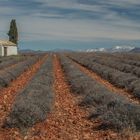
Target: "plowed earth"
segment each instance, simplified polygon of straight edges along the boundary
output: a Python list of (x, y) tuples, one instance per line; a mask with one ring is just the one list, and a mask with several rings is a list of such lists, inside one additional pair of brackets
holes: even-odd
[(54, 60), (54, 74), (55, 80), (54, 84), (55, 96), (55, 101), (54, 110), (44, 122), (38, 124), (33, 127), (25, 138), (25, 139), (34, 140), (85, 140), (91, 140), (108, 139), (106, 138), (112, 139), (117, 136), (113, 133), (108, 131), (109, 132), (99, 131), (93, 131), (93, 128), (97, 126), (100, 123), (97, 121), (93, 123), (86, 119), (87, 115), (88, 117), (88, 113), (87, 111), (80, 108), (77, 104), (78, 102), (76, 96), (70, 92), (70, 88), (67, 83), (62, 69), (58, 58), (55, 55)]
[[(119, 139), (116, 134), (110, 131), (104, 131), (100, 130), (98, 131), (93, 128), (97, 128), (96, 127), (101, 124), (99, 123), (101, 122), (97, 121), (92, 122), (88, 120), (87, 121), (88, 111), (83, 109), (78, 106), (79, 98), (74, 94), (70, 92), (70, 86), (66, 83), (66, 78), (60, 64), (58, 56), (54, 56), (54, 62), (53, 60), (54, 70), (54, 80), (55, 78), (54, 85), (55, 99), (54, 108), (53, 110), (45, 121), (37, 124), (32, 127), (27, 133), (26, 135), (22, 135), (18, 130), (14, 129), (0, 129), (0, 140), (55, 140), (111, 140), (115, 139), (119, 140)], [(5, 118), (9, 112), (11, 108), (15, 98), (18, 92), (19, 91), (26, 85), (31, 78), (37, 71), (40, 67), (40, 66), (43, 62), (43, 60), (42, 60), (38, 62), (27, 71), (20, 76), (17, 80), (13, 81), (9, 87), (2, 90), (0, 96), (0, 109), (1, 107), (0, 114), (1, 115), (0, 122), (1, 127)]]

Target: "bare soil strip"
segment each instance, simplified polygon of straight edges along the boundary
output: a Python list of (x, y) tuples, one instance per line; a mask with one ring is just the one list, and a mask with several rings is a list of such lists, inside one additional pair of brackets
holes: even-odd
[(133, 94), (133, 93), (128, 92), (124, 89), (116, 87), (110, 83), (106, 80), (100, 77), (99, 75), (92, 71), (87, 69), (87, 68), (79, 64), (74, 61), (72, 62), (82, 71), (92, 78), (96, 80), (100, 83), (107, 87), (109, 90), (115, 93), (122, 95), (124, 95), (127, 99), (136, 104), (140, 104), (140, 100), (139, 99), (134, 97)]
[(1, 125), (0, 132), (0, 140), (16, 140), (16, 137), (18, 137), (19, 133), (16, 129), (3, 129), (2, 126), (6, 116), (7, 116), (11, 109), (16, 96), (20, 90), (22, 90), (23, 86), (24, 88), (25, 86), (39, 69), (40, 67), (43, 63), (47, 56), (45, 56), (45, 57), (41, 59), (32, 66), (20, 76), (10, 84), (10, 86), (6, 88), (4, 88), (1, 90), (0, 91), (0, 117), (1, 115), (0, 120), (0, 127)]
[(55, 99), (54, 109), (53, 111), (45, 121), (34, 126), (30, 131), (27, 136), (23, 137), (26, 139), (31, 140), (82, 140), (102, 140), (109, 137), (110, 137), (111, 140), (114, 136), (114, 134), (110, 132), (98, 131), (93, 131), (93, 128), (97, 126), (98, 122), (92, 122), (86, 119), (87, 115), (88, 117), (88, 113), (87, 111), (80, 108), (77, 104), (77, 99), (70, 91), (70, 89), (67, 83), (62, 69), (58, 58), (55, 55), (54, 60), (54, 78), (55, 76), (54, 86), (55, 94), (56, 92)]

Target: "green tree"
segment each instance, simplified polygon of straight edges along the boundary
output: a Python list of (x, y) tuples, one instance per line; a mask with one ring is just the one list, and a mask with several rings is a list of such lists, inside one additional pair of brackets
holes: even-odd
[(8, 33), (9, 39), (9, 41), (14, 42), (12, 43), (18, 44), (18, 31), (16, 23), (16, 20), (14, 19), (12, 19), (10, 23), (10, 28)]

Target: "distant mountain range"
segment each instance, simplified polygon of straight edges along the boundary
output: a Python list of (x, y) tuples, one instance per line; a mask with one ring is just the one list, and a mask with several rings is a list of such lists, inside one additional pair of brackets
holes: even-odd
[(66, 49), (55, 49), (46, 51), (36, 50), (37, 51), (30, 49), (23, 49), (18, 51), (21, 53), (37, 53), (50, 52), (72, 52), (72, 50)]
[(133, 48), (135, 49), (131, 50), (131, 52), (140, 53), (140, 48)]
[(72, 52), (72, 50), (68, 49), (58, 49), (60, 48), (51, 50), (49, 51), (53, 52)]
[[(80, 50), (80, 52), (113, 52), (111, 53), (116, 52), (127, 52), (140, 53), (140, 48), (131, 46), (114, 46), (116, 47), (108, 48), (100, 48), (90, 49), (84, 50)], [(39, 51), (37, 51), (29, 49), (24, 49), (26, 50), (21, 50), (18, 52), (23, 53), (39, 53), (46, 52), (44, 51), (37, 50)], [(66, 49), (53, 49), (55, 50), (46, 51), (47, 52), (74, 52), (72, 50)]]
[(23, 49), (18, 51), (20, 52), (18, 53), (41, 53), (44, 52), (39, 50), (37, 51), (29, 49)]
[(91, 49), (87, 49), (86, 52), (113, 52), (111, 53), (116, 52), (136, 52), (134, 53), (140, 52), (140, 48), (135, 47), (131, 46), (114, 46), (116, 47), (108, 48), (101, 48)]
[(27, 53), (34, 52), (34, 50), (28, 49), (23, 49), (18, 51), (21, 53)]

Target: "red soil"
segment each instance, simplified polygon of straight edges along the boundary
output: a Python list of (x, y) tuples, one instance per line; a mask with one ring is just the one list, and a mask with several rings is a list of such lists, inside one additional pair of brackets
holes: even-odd
[[(54, 60), (54, 75), (55, 79), (54, 84), (55, 99), (54, 108), (53, 110), (45, 121), (37, 124), (31, 128), (30, 129), (27, 133), (26, 136), (22, 136), (17, 129), (8, 129), (6, 130), (1, 128), (0, 131), (0, 140), (23, 140), (21, 139), (28, 140), (112, 140), (117, 139), (117, 140), (121, 139), (116, 136), (118, 135), (110, 131), (96, 131), (92, 128), (96, 128), (100, 123), (101, 122), (97, 121), (92, 122), (86, 119), (88, 115), (88, 111), (81, 108), (77, 105), (79, 99), (75, 95), (70, 92), (70, 88), (66, 81), (66, 78), (64, 74), (60, 64), (59, 60), (55, 55)], [(33, 67), (26, 72), (21, 75), (18, 79), (11, 83), (10, 87), (6, 88), (1, 91), (0, 104), (2, 109), (0, 110), (0, 114), (2, 117), (0, 121), (1, 124), (9, 112), (16, 96), (18, 92), (19, 91), (25, 86), (34, 74), (40, 67), (40, 66), (43, 62), (43, 60), (38, 62), (33, 66)], [(125, 138), (122, 140), (129, 140), (127, 139), (129, 138)], [(139, 139), (134, 139), (137, 140)]]
[(32, 128), (26, 137), (26, 139), (33, 140), (84, 140), (101, 140), (107, 138), (114, 139), (112, 138), (116, 136), (115, 134), (111, 132), (97, 131), (93, 131), (93, 128), (97, 126), (100, 123), (96, 121), (94, 123), (86, 119), (87, 115), (88, 117), (88, 113), (87, 111), (80, 108), (77, 104), (77, 97), (73, 95), (70, 91), (70, 89), (67, 83), (62, 69), (60, 65), (59, 59), (55, 56), (54, 59), (54, 72), (55, 80), (54, 84), (55, 96), (55, 102), (54, 109), (47, 119), (43, 122), (36, 125)]

